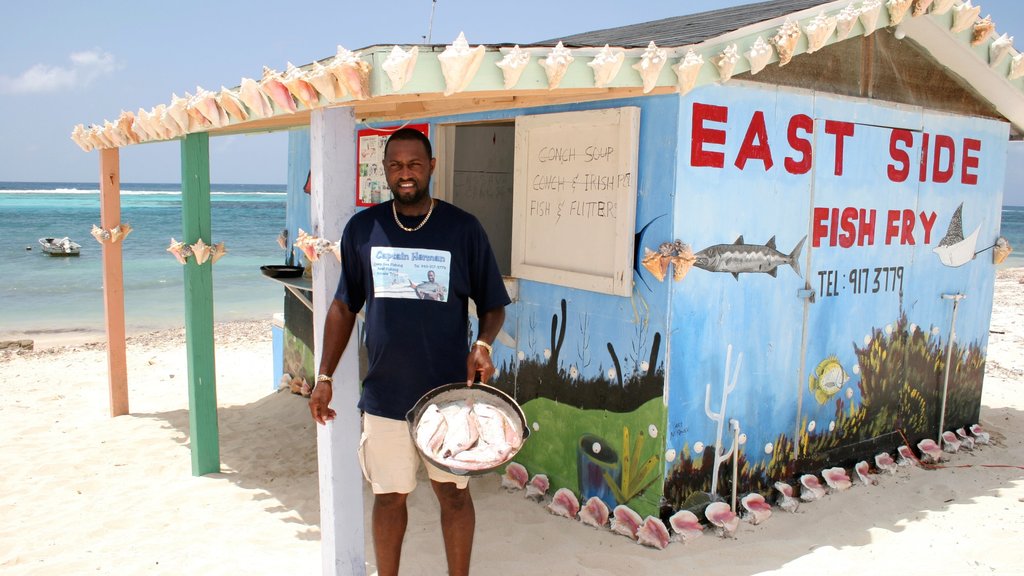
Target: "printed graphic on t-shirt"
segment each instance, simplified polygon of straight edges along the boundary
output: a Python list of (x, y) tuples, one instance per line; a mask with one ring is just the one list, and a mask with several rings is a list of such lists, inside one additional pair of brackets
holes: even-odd
[(447, 302), (450, 273), (451, 255), (449, 251), (385, 247), (372, 247), (371, 254), (374, 294), (376, 298), (406, 298)]

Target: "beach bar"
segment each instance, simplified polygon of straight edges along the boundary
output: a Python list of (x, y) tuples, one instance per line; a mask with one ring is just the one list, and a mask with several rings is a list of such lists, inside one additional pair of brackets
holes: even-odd
[[(288, 237), (312, 275), (286, 292), (284, 371), (309, 380), (320, 353), (320, 330), (338, 278), (337, 243), (347, 219), (362, 208), (389, 199), (380, 164), (387, 134), (406, 125), (428, 134), (438, 160), (431, 193), (477, 215), (488, 233), (513, 300), (495, 345), (496, 385), (521, 403), (532, 433), (515, 462), (579, 499), (658, 518), (723, 500), (736, 513), (738, 496), (757, 493), (774, 501), (777, 482), (800, 488), (798, 479), (865, 462), (873, 470), (891, 455), (927, 460), (933, 449), (949, 449), (978, 422), (996, 263), (1007, 253), (999, 225), (1008, 142), (1024, 131), (1024, 54), (973, 4), (956, 0), (779, 0), (515, 45), (474, 46), (462, 35), (449, 45), (370, 46), (279, 73), (272, 70), (219, 93), (198, 94), (93, 127), (77, 126), (72, 136), (85, 150), (100, 149), (102, 173), (116, 175), (102, 190), (104, 207), (116, 197), (117, 147), (152, 141), (181, 139), (185, 279), (193, 473), (218, 471), (210, 265), (208, 142), (219, 135), (289, 129)], [(364, 551), (362, 516), (362, 479), (356, 459), (359, 338), (355, 338), (339, 368), (333, 404), (340, 417), (317, 431), (324, 574), (364, 573)], [(123, 316), (115, 251), (104, 271), (110, 322), (111, 394), (123, 389)]]

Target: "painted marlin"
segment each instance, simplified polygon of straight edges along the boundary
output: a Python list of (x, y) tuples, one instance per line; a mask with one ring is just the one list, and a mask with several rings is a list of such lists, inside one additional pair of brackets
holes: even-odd
[(806, 238), (801, 239), (789, 255), (777, 251), (774, 236), (764, 245), (745, 244), (741, 234), (733, 244), (719, 244), (708, 247), (695, 254), (695, 266), (709, 271), (731, 273), (738, 281), (740, 273), (767, 273), (774, 277), (778, 266), (785, 264), (790, 265), (797, 275), (802, 277), (798, 259)]

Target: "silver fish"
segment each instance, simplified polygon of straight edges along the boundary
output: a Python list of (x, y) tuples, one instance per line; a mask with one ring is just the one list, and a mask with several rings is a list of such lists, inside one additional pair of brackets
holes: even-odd
[(764, 245), (755, 245), (745, 244), (741, 234), (733, 244), (719, 244), (708, 247), (695, 254), (695, 266), (709, 271), (731, 273), (738, 281), (740, 273), (766, 273), (774, 277), (779, 266), (785, 264), (790, 265), (797, 275), (802, 277), (798, 260), (806, 236), (800, 241), (789, 255), (777, 251), (774, 236)]

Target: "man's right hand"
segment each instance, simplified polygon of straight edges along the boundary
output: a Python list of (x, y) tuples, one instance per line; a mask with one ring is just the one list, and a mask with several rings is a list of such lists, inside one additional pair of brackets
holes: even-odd
[(328, 382), (319, 382), (315, 387), (308, 402), (312, 417), (316, 422), (323, 425), (329, 420), (334, 419), (336, 415), (335, 411), (328, 406), (333, 396), (332, 383)]

